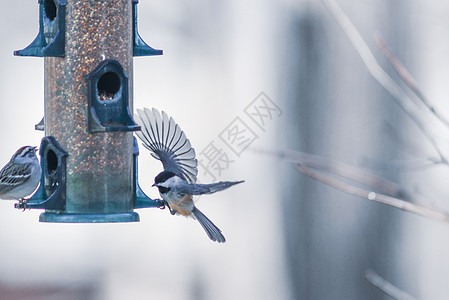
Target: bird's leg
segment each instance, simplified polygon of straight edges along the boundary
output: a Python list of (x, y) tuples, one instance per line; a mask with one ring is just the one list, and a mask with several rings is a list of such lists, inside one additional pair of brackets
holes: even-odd
[(27, 207), (28, 199), (22, 198), (20, 198), (19, 201), (19, 207), (23, 208), (23, 211), (25, 211)]
[(171, 208), (167, 201), (163, 200), (159, 200), (158, 198), (157, 202), (158, 201), (162, 204), (157, 208), (164, 209), (167, 207), (172, 215), (174, 215), (178, 212), (177, 211)]
[(175, 215), (177, 211), (171, 208), (167, 201), (163, 200), (163, 201), (167, 207), (168, 207), (171, 214), (174, 215)]
[(162, 210), (166, 208), (166, 202), (164, 200), (163, 200), (158, 199), (154, 201), (157, 201), (160, 205), (157, 207)]

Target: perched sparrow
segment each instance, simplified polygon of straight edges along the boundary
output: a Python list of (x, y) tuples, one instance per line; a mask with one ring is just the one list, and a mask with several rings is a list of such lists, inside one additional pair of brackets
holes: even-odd
[(165, 112), (160, 113), (155, 109), (150, 110), (146, 108), (143, 110), (137, 110), (139, 116), (135, 116), (136, 121), (142, 128), (141, 132), (135, 132), (143, 143), (144, 147), (151, 151), (151, 155), (162, 162), (164, 170), (156, 176), (154, 186), (158, 187), (160, 195), (169, 208), (172, 214), (178, 214), (186, 216), (193, 216), (202, 226), (211, 240), (221, 243), (226, 241), (220, 229), (211, 222), (194, 204), (192, 195), (211, 194), (228, 188), (244, 181), (230, 182), (221, 182), (209, 184), (196, 184), (198, 170), (195, 156), (195, 152), (184, 133), (171, 117), (170, 119)]
[(0, 172), (0, 199), (13, 199), (23, 201), (25, 197), (31, 194), (39, 184), (41, 175), (41, 168), (36, 153), (36, 147), (28, 146), (24, 146), (17, 150), (8, 163), (3, 168)]

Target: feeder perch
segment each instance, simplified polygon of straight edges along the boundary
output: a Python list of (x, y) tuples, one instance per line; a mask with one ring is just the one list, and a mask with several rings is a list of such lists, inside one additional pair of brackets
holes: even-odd
[(134, 207), (137, 208), (160, 207), (164, 207), (164, 203), (160, 200), (153, 200), (148, 197), (142, 190), (138, 182), (138, 160), (137, 158), (139, 154), (139, 150), (137, 141), (135, 137), (134, 138), (133, 154), (134, 168), (135, 172), (134, 173), (134, 182), (135, 190), (134, 188), (135, 193), (134, 197), (135, 201)]
[(16, 51), (16, 55), (44, 56), (44, 118), (35, 128), (45, 132), (40, 151), (42, 171), (41, 186), (28, 202), (16, 204), (16, 208), (46, 209), (40, 216), (40, 222), (81, 223), (132, 222), (139, 221), (139, 216), (133, 209), (149, 207), (164, 207), (163, 201), (149, 199), (141, 189), (138, 182), (137, 160), (139, 152), (133, 132), (141, 129), (133, 122), (133, 56), (162, 54), (161, 50), (155, 50), (145, 44), (137, 33), (136, 8), (137, 1), (124, 0), (102, 1), (39, 0), (40, 10), (40, 32), (34, 42), (24, 50)]
[(138, 0), (132, 0), (133, 10), (133, 56), (143, 56), (162, 55), (164, 51), (154, 49), (146, 44), (141, 37), (138, 32), (137, 19), (137, 8)]
[(39, 33), (32, 43), (27, 47), (25, 49), (14, 51), (14, 55), (18, 56), (57, 57), (64, 57), (65, 35), (66, 0), (38, 0), (39, 6)]
[(44, 116), (39, 123), (35, 125), (35, 130), (39, 131), (43, 131), (45, 130), (44, 125)]
[(128, 77), (125, 73), (123, 68), (118, 61), (109, 59), (101, 62), (92, 72), (85, 76), (88, 81), (89, 128), (89, 132), (120, 131), (134, 131), (141, 129), (132, 119), (128, 105)]

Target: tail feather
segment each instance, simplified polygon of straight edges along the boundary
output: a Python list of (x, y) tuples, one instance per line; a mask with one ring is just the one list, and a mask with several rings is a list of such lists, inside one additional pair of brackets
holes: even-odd
[(201, 225), (206, 232), (210, 239), (219, 243), (224, 243), (226, 240), (222, 233), (220, 229), (211, 222), (200, 210), (195, 207), (192, 211), (193, 214), (195, 218)]

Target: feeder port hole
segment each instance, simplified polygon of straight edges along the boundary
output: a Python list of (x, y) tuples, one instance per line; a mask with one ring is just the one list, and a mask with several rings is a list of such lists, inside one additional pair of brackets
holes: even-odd
[(116, 95), (120, 88), (120, 79), (118, 75), (114, 72), (105, 72), (98, 80), (97, 86), (98, 98), (101, 100), (107, 100), (114, 99)]
[(58, 164), (58, 160), (56, 155), (54, 151), (50, 149), (50, 151), (49, 149), (46, 156), (47, 164), (47, 170), (49, 175), (54, 174), (57, 170)]
[(52, 21), (56, 18), (57, 14), (57, 7), (53, 0), (44, 0), (44, 10), (45, 14), (50, 21)]

